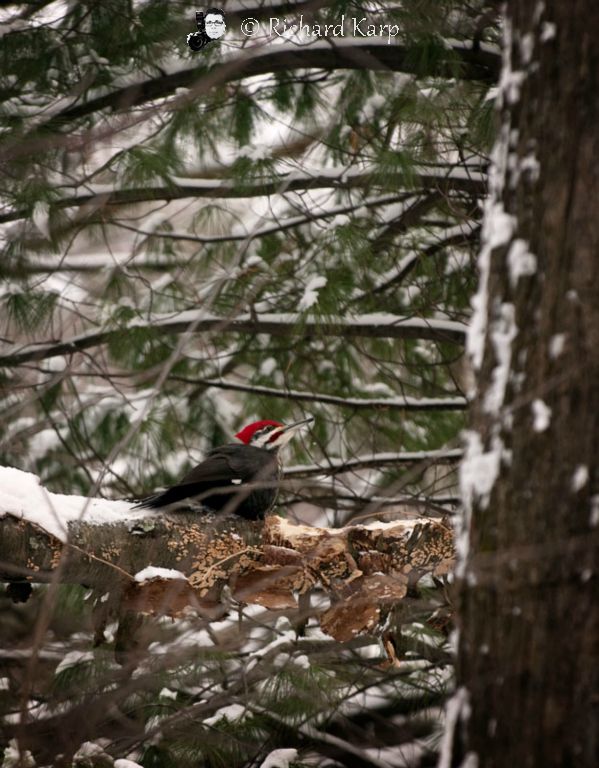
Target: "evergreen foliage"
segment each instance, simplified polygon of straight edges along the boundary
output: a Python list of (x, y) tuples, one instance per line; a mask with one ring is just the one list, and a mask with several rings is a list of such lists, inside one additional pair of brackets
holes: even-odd
[[(485, 0), (422, 0), (371, 6), (341, 0), (315, 11), (293, 3), (286, 17), (336, 24), (341, 14), (399, 26), (395, 59), (364, 46), (372, 39), (333, 40), (327, 65), (315, 53), (323, 40), (304, 46), (240, 34), (241, 19), (255, 17), (265, 33), (270, 15), (284, 15), (254, 2), (227, 14), (227, 35), (196, 54), (184, 40), (195, 28), (195, 9), (183, 2), (112, 0), (101, 2), (14, 4), (2, 10), (0, 57), (0, 306), (1, 338), (0, 462), (37, 473), (53, 491), (132, 498), (176, 480), (209, 449), (255, 418), (293, 419), (311, 413), (316, 426), (294, 449), (289, 464), (312, 464), (379, 453), (454, 448), (463, 422), (463, 405), (414, 410), (399, 400), (464, 396), (467, 386), (461, 345), (450, 339), (330, 335), (325, 324), (339, 318), (354, 327), (362, 315), (375, 327), (389, 314), (432, 321), (468, 321), (488, 152), (493, 134), (491, 90), (498, 68), (496, 17)], [(361, 638), (343, 648), (309, 627), (304, 636), (264, 615), (229, 624), (230, 642), (213, 641), (219, 631), (203, 620), (164, 628), (136, 669), (114, 667), (112, 633), (86, 660), (55, 673), (57, 658), (43, 661), (44, 674), (29, 688), (30, 704), (59, 717), (67, 704), (83, 703), (111, 720), (111, 702), (133, 726), (103, 746), (111, 758), (133, 755), (144, 767), (259, 765), (273, 748), (298, 747), (298, 766), (310, 756), (358, 766), (406, 741), (406, 765), (425, 764), (435, 747), (435, 713), (450, 675), (444, 637), (435, 631), (415, 641), (406, 631), (415, 618), (405, 617), (390, 630), (407, 661), (398, 669), (382, 667), (381, 649)], [(406, 468), (398, 464), (287, 487), (280, 511), (291, 516), (309, 504), (309, 521), (342, 525), (357, 516), (406, 513), (404, 503), (430, 497), (450, 513), (456, 492), (456, 467), (425, 462)], [(91, 602), (83, 603), (62, 586), (41, 649), (67, 624), (62, 648), (90, 651), (94, 632)], [(189, 309), (223, 319), (217, 330), (196, 333), (192, 324), (167, 333), (161, 326)], [(32, 604), (6, 609), (28, 636), (47, 590), (40, 587)], [(261, 327), (270, 315), (292, 314), (292, 331), (279, 334)], [(98, 343), (79, 352), (51, 347), (87, 334), (98, 334)], [(17, 713), (21, 694), (11, 668), (9, 694), (0, 689), (7, 710)], [(233, 332), (230, 323), (241, 314), (256, 320), (254, 332)], [(426, 596), (423, 622), (444, 598), (441, 588)], [(242, 718), (214, 717), (232, 703), (244, 708)], [(286, 658), (263, 649), (284, 636)], [(109, 694), (119, 684), (130, 690), (114, 705)], [(23, 346), (33, 354), (18, 364), (10, 360)], [(106, 737), (101, 717), (88, 741)], [(338, 736), (335, 748), (315, 732)], [(50, 345), (47, 354), (34, 354), (32, 345)]]

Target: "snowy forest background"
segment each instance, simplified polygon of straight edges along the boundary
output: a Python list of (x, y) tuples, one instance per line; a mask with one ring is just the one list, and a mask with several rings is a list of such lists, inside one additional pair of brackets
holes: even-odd
[[(130, 500), (173, 482), (213, 447), (256, 418), (291, 420), (313, 414), (316, 423), (288, 452), (278, 513), (312, 525), (336, 527), (360, 521), (461, 515), (458, 470), (474, 379), (464, 349), (478, 282), (477, 268), (491, 151), (497, 136), (502, 30), (499, 4), (482, 0), (406, 0), (396, 3), (224, 2), (228, 34), (196, 53), (185, 44), (199, 8), (165, 0), (4, 3), (0, 9), (0, 218), (1, 338), (0, 465), (33, 472), (51, 492)], [(101, 609), (106, 597), (81, 585), (38, 585), (23, 605), (1, 596), (0, 665), (2, 765), (156, 766), (434, 766), (448, 768), (456, 745), (443, 729), (443, 707), (454, 688), (454, 596), (446, 580), (428, 579), (390, 612), (386, 628), (400, 663), (390, 663), (379, 635), (340, 643), (324, 635), (310, 616), (245, 607), (216, 622), (197, 617), (140, 623), (125, 631)], [(270, 18), (335, 25), (342, 16), (398, 26), (398, 36), (320, 38), (291, 31), (281, 38), (268, 34)], [(511, 279), (535, 274), (533, 256), (520, 248), (511, 252)], [(551, 411), (538, 394), (532, 396), (532, 431), (545, 432)], [(504, 107), (516, 103), (522, 81), (517, 72), (500, 83)], [(540, 41), (551, 43), (556, 29), (527, 3)], [(538, 171), (533, 150), (523, 149), (518, 173), (529, 180)], [(495, 248), (508, 238), (498, 216), (486, 244)], [(124, 659), (119, 645), (124, 633), (136, 635), (137, 653)], [(471, 478), (472, 462), (464, 465), (475, 499), (492, 491)], [(446, 717), (454, 726), (464, 708), (458, 694)], [(259, 22), (255, 35), (244, 36), (240, 23), (251, 17)], [(482, 348), (471, 333), (470, 351), (481, 366)], [(566, 342), (553, 335), (555, 359)]]

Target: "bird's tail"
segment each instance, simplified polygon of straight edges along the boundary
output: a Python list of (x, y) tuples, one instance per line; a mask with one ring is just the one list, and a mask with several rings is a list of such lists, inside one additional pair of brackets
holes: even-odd
[(159, 493), (152, 495), (140, 500), (131, 500), (133, 503), (133, 509), (156, 509), (162, 506), (160, 500), (163, 494)]

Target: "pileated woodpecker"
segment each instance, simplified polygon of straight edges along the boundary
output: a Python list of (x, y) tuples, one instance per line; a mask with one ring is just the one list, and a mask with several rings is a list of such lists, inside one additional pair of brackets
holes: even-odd
[(285, 426), (277, 421), (263, 420), (250, 424), (235, 435), (239, 443), (223, 445), (211, 451), (203, 461), (182, 478), (180, 482), (164, 491), (149, 497), (138, 503), (138, 507), (155, 509), (164, 508), (170, 511), (201, 507), (209, 511), (231, 511), (247, 519), (255, 520), (263, 517), (274, 506), (278, 492), (277, 485), (282, 470), (279, 449), (288, 443), (298, 430), (315, 419), (310, 417)]

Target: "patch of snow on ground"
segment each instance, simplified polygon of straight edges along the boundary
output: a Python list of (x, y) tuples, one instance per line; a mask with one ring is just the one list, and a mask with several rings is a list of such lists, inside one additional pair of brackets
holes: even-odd
[(276, 369), (278, 365), (276, 359), (272, 357), (268, 357), (260, 364), (259, 371), (260, 375), (266, 377), (270, 377)]
[[(99, 743), (88, 741), (83, 742), (73, 757), (74, 763), (78, 765), (80, 761), (92, 765), (94, 762), (93, 758), (99, 757), (103, 757), (107, 758), (107, 756), (103, 746)], [(90, 757), (89, 761), (85, 760)]]
[(9, 743), (4, 752), (4, 757), (2, 765), (2, 768), (34, 768), (36, 764), (31, 752), (27, 750), (21, 751), (19, 747), (16, 739), (12, 739)]
[(470, 263), (470, 254), (467, 250), (462, 250), (456, 247), (452, 248), (446, 248), (447, 260), (444, 270), (444, 274), (449, 275), (462, 270), (468, 267)]
[(49, 428), (40, 431), (32, 437), (29, 444), (28, 457), (32, 461), (45, 455), (56, 446), (60, 445), (60, 439), (58, 430), (53, 428)]
[(385, 105), (386, 101), (385, 97), (382, 94), (376, 93), (366, 99), (362, 107), (363, 120), (367, 121), (371, 120), (381, 108)]
[(307, 655), (303, 654), (300, 654), (292, 658), (292, 661), (294, 665), (303, 669), (309, 670), (311, 667), (310, 661)]

